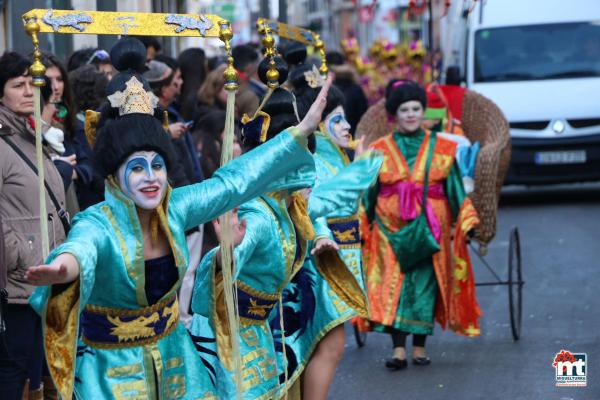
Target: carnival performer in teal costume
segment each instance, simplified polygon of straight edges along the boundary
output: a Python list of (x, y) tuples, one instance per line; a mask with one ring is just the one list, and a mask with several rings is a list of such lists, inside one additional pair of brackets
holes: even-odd
[[(365, 304), (364, 280), (361, 265), (358, 210), (361, 196), (375, 181), (383, 158), (373, 153), (364, 153), (351, 164), (346, 151), (354, 146), (342, 105), (344, 101), (343, 94), (333, 86), (329, 91), (320, 129), (315, 132), (316, 142), (315, 162), (317, 173), (317, 180), (309, 201), (309, 213), (316, 229), (315, 252), (319, 252), (321, 246), (327, 243), (326, 239), (332, 241), (344, 263), (341, 268), (351, 272), (347, 280), (330, 279), (326, 276), (331, 259), (322, 256), (306, 258), (304, 266), (286, 290), (284, 300), (284, 316), (286, 337), (288, 373), (292, 385), (305, 368), (301, 392), (306, 399), (326, 399), (337, 365), (343, 354), (345, 341), (343, 323), (359, 313), (366, 313), (358, 304)], [(299, 116), (304, 115), (323, 82), (316, 69), (301, 65), (294, 70), (290, 80), (297, 98)], [(349, 292), (342, 288), (346, 285), (354, 285), (358, 290)], [(272, 324), (275, 329), (278, 320), (273, 319)], [(278, 338), (277, 331), (274, 338)]]
[[(31, 303), (42, 312), (47, 362), (61, 397), (65, 399), (108, 399), (130, 397), (149, 399), (184, 399), (217, 398), (204, 365), (183, 325), (179, 322), (177, 292), (189, 261), (184, 231), (213, 219), (219, 215), (265, 192), (277, 191), (284, 176), (293, 171), (312, 171), (315, 164), (306, 148), (306, 138), (318, 124), (320, 111), (315, 111), (296, 126), (283, 132), (268, 143), (233, 161), (216, 172), (212, 178), (201, 183), (171, 190), (167, 180), (172, 161), (170, 142), (159, 121), (151, 115), (156, 102), (145, 81), (134, 71), (126, 71), (113, 78), (107, 90), (112, 106), (118, 108), (119, 118), (108, 122), (99, 130), (94, 149), (97, 170), (106, 177), (105, 201), (89, 208), (75, 217), (72, 228), (65, 243), (52, 251), (45, 265), (29, 267), (27, 281), (42, 287), (31, 297)], [(145, 50), (139, 41), (129, 38), (122, 41), (110, 52), (114, 64), (139, 70), (145, 62)]]
[[(243, 241), (235, 250), (237, 296), (240, 321), (239, 345), (243, 364), (241, 399), (271, 399), (276, 397), (280, 386), (275, 347), (268, 321), (279, 303), (282, 291), (293, 275), (302, 267), (309, 243), (315, 235), (307, 210), (307, 203), (300, 190), (313, 187), (315, 176), (314, 170), (309, 173), (301, 171), (286, 176), (287, 183), (277, 191), (262, 195), (240, 207), (238, 217), (247, 227)], [(231, 347), (223, 318), (222, 281), (218, 259), (219, 253), (217, 248), (212, 250), (203, 258), (199, 270), (210, 272), (202, 278), (197, 276), (192, 303), (194, 315), (190, 330), (193, 339), (200, 346), (212, 341), (216, 344), (212, 349), (218, 355), (218, 362), (213, 364), (216, 374), (217, 393), (221, 399), (234, 399), (237, 391), (232, 369)], [(252, 150), (263, 142), (273, 140), (281, 131), (298, 123), (294, 106), (294, 95), (282, 88), (276, 88), (262, 109), (252, 119), (244, 117), (242, 130), (244, 151)], [(283, 83), (287, 77), (287, 67), (281, 59), (276, 58), (280, 79)], [(259, 76), (264, 77), (270, 59), (266, 59), (259, 65)]]

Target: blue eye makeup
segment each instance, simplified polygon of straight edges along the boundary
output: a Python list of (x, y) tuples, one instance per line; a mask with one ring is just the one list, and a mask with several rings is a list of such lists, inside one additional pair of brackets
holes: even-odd
[(125, 167), (124, 178), (125, 186), (130, 193), (132, 188), (129, 185), (129, 179), (132, 174), (138, 174), (142, 173), (151, 176), (155, 173), (159, 171), (166, 170), (166, 166), (165, 161), (160, 154), (156, 154), (149, 165), (148, 160), (144, 157), (136, 157), (130, 160)]
[(145, 158), (141, 157), (137, 157), (129, 161), (126, 166), (125, 173), (126, 177), (132, 172), (141, 172), (148, 169), (148, 164)]
[(124, 172), (124, 182), (126, 189), (130, 192), (132, 191), (130, 185), (130, 178), (132, 174), (144, 174), (150, 177), (160, 171), (166, 171), (166, 164), (163, 158), (160, 154), (155, 154), (150, 163), (146, 157), (140, 156), (133, 158), (127, 162)]
[(345, 121), (345, 117), (341, 114), (336, 114), (330, 118), (328, 126), (329, 131), (333, 136), (337, 137), (337, 136), (334, 129), (335, 125), (342, 122), (343, 121)]
[(331, 118), (331, 120), (332, 122), (337, 123), (341, 122), (344, 118), (341, 114), (340, 115), (336, 115)]
[(129, 185), (129, 178), (132, 173), (141, 173), (145, 171), (149, 176), (150, 172), (148, 164), (146, 159), (142, 157), (137, 157), (130, 160), (126, 165), (124, 173), (124, 182), (127, 190), (131, 192), (131, 189)]
[(166, 164), (163, 158), (160, 154), (156, 154), (156, 155), (153, 159), (151, 165), (152, 163), (152, 169), (154, 169), (156, 171), (164, 169), (166, 169)]

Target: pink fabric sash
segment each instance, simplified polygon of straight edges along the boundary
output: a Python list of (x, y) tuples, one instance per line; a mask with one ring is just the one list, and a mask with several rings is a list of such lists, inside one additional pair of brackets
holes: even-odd
[[(414, 220), (417, 216), (416, 203), (422, 206), (423, 192), (423, 186), (410, 181), (404, 181), (389, 185), (382, 184), (379, 193), (382, 197), (389, 197), (393, 195), (398, 195), (399, 199), (399, 208), (401, 218), (406, 221)], [(426, 201), (425, 212), (428, 223), (433, 235), (438, 243), (441, 241), (441, 228), (440, 223), (429, 201)], [(428, 186), (427, 197), (437, 199), (446, 199), (443, 183), (435, 183)]]

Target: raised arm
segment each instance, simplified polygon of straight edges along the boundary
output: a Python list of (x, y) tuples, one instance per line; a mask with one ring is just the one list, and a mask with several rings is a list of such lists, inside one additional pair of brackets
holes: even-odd
[(331, 78), (328, 78), (319, 95), (304, 118), (296, 127), (290, 128), (253, 150), (232, 161), (215, 172), (212, 178), (201, 183), (173, 190), (172, 205), (183, 221), (186, 229), (202, 224), (263, 193), (279, 190), (278, 179), (293, 171), (303, 169), (314, 170), (314, 162), (310, 153), (306, 148), (308, 136), (316, 130), (326, 103), (327, 92), (331, 84)]

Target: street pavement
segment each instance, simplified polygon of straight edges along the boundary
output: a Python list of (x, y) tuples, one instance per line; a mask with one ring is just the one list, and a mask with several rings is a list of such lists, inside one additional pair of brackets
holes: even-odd
[[(482, 335), (477, 338), (463, 338), (442, 330), (437, 325), (433, 336), (428, 338), (427, 350), (433, 364), (426, 367), (409, 366), (406, 370), (391, 372), (385, 369), (384, 359), (391, 354), (391, 339), (385, 334), (369, 333), (365, 348), (357, 348), (350, 325), (346, 326), (346, 350), (330, 392), (330, 399), (428, 399), (457, 399), (596, 400), (600, 399), (600, 292), (600, 184), (546, 186), (537, 188), (509, 187), (504, 189), (498, 220), (497, 235), (490, 245), (486, 260), (504, 280), (507, 276), (509, 233), (513, 225), (518, 227), (521, 237), (523, 272), (523, 309), (522, 338), (517, 342), (513, 341), (510, 328), (507, 286), (477, 287), (480, 305), (484, 314), (481, 320)], [(587, 353), (587, 388), (555, 387), (555, 370), (551, 363), (561, 348), (576, 353)], [(494, 279), (481, 262), (472, 255), (477, 283)]]

